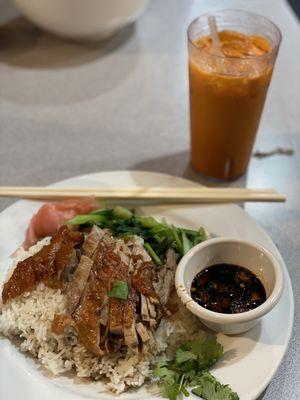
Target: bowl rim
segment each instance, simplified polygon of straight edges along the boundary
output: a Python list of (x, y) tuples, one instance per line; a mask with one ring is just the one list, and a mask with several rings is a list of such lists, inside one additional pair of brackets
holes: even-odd
[[(178, 264), (175, 275), (175, 287), (178, 295), (183, 304), (194, 314), (200, 318), (214, 323), (225, 324), (235, 324), (249, 322), (259, 318), (271, 311), (278, 302), (282, 294), (284, 284), (282, 270), (279, 260), (264, 247), (254, 242), (230, 237), (219, 237), (215, 238), (209, 239), (195, 246), (185, 254)], [(193, 300), (189, 293), (190, 289), (186, 287), (184, 280), (184, 272), (191, 259), (196, 253), (200, 252), (205, 248), (218, 244), (220, 243), (243, 244), (263, 253), (270, 259), (275, 275), (275, 279), (274, 288), (264, 303), (252, 310), (241, 313), (233, 314), (228, 314), (220, 313), (206, 309)]]

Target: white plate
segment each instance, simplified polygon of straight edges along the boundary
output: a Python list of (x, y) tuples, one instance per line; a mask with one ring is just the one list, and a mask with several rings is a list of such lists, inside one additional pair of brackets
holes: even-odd
[[(215, 376), (225, 383), (230, 384), (239, 395), (241, 400), (254, 400), (263, 392), (275, 373), (287, 349), (293, 322), (293, 295), (289, 276), (285, 265), (275, 245), (263, 230), (240, 208), (234, 205), (218, 205), (214, 206), (196, 206), (174, 207), (160, 206), (142, 207), (140, 211), (158, 218), (165, 218), (172, 223), (192, 228), (203, 226), (210, 232), (219, 236), (229, 236), (254, 241), (266, 247), (280, 261), (284, 274), (285, 286), (282, 298), (273, 311), (263, 319), (259, 325), (248, 333), (234, 337), (218, 335), (219, 341), (223, 344), (225, 351), (223, 359), (214, 370)], [(80, 384), (73, 381), (71, 377), (64, 377), (49, 379), (39, 368), (38, 364), (29, 357), (21, 353), (6, 339), (0, 339), (1, 354), (0, 361), (0, 398), (14, 400), (70, 400), (91, 398), (98, 399), (116, 399), (116, 397), (104, 392), (99, 383)], [(59, 183), (54, 186), (86, 186), (117, 187), (142, 186), (195, 186), (195, 183), (168, 175), (147, 172), (127, 171), (116, 171), (93, 174), (74, 178)], [(9, 264), (9, 256), (23, 240), (25, 229), (33, 212), (38, 208), (40, 204), (28, 201), (19, 201), (0, 214), (0, 282), (2, 282)], [(150, 400), (152, 396), (143, 388), (120, 396), (120, 400), (144, 398)]]

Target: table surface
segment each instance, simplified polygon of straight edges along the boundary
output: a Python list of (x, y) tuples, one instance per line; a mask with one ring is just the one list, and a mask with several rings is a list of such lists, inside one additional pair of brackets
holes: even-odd
[[(299, 317), (300, 283), (299, 263), (300, 257), (299, 235), (300, 229), (300, 48), (299, 44), (300, 32), (299, 22), (289, 6), (282, 0), (221, 1), (187, 0), (152, 0), (147, 11), (136, 24), (128, 27), (112, 38), (100, 44), (77, 44), (64, 42), (39, 30), (19, 16), (7, 0), (0, 0), (0, 185), (44, 185), (76, 175), (105, 170), (132, 169), (164, 172), (203, 182), (189, 165), (189, 151), (186, 48), (186, 28), (189, 22), (200, 13), (219, 8), (240, 8), (249, 9), (268, 16), (278, 24), (283, 34), (282, 44), (255, 147), (265, 151), (277, 146), (294, 147), (294, 156), (274, 156), (262, 159), (252, 159), (246, 176), (231, 184), (232, 186), (275, 187), (289, 196), (286, 204), (246, 204), (245, 209), (253, 219), (260, 223), (278, 246), (286, 262), (292, 281), (296, 304), (295, 323), (288, 352), (276, 375), (263, 396), (263, 400), (300, 399), (300, 321)], [(13, 200), (0, 200), (0, 210), (11, 204)]]

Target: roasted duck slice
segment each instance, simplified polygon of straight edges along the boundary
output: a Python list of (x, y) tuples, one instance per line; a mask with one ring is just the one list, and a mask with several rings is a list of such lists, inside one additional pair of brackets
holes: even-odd
[(130, 348), (136, 353), (138, 352), (138, 348), (139, 342), (137, 333), (136, 328), (137, 315), (136, 311), (139, 297), (135, 290), (132, 287), (130, 290), (129, 296), (125, 304), (124, 309), (123, 320), (124, 340), (125, 344)]
[(62, 226), (57, 233), (52, 237), (50, 244), (45, 246), (38, 252), (32, 256), (18, 263), (11, 277), (5, 284), (3, 288), (2, 295), (3, 302), (6, 303), (9, 299), (18, 297), (25, 292), (35, 289), (38, 283), (42, 282), (51, 287), (60, 287), (60, 277), (64, 269), (71, 260), (74, 254), (72, 250), (83, 243), (83, 234), (76, 231), (70, 231), (66, 226)]
[(94, 225), (91, 231), (87, 236), (82, 246), (82, 253), (88, 257), (92, 257), (97, 247), (99, 242), (104, 235), (105, 231), (101, 229), (96, 225)]
[(96, 355), (101, 356), (105, 354), (105, 350), (100, 349), (100, 320), (101, 310), (107, 291), (107, 277), (105, 276), (110, 268), (110, 260), (112, 252), (110, 248), (104, 245), (101, 241), (97, 247), (95, 254), (88, 281), (86, 285), (79, 304), (73, 313), (72, 316), (76, 324), (76, 329), (81, 340), (87, 349)]
[(66, 293), (68, 298), (68, 310), (71, 315), (74, 312), (79, 302), (87, 282), (90, 274), (93, 263), (93, 260), (86, 256), (82, 255), (79, 263), (72, 280), (68, 285)]

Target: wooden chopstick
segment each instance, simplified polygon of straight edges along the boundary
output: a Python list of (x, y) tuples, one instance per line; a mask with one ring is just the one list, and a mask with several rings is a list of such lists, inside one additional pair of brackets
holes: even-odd
[(71, 198), (78, 198), (90, 196), (105, 200), (158, 200), (162, 202), (183, 203), (249, 202), (284, 202), (287, 198), (273, 189), (225, 188), (193, 187), (190, 188), (170, 187), (150, 187), (128, 188), (101, 188), (97, 187), (81, 188), (77, 187), (63, 188), (35, 187), (0, 187), (0, 197), (12, 197), (37, 200), (49, 200), (53, 201)]

